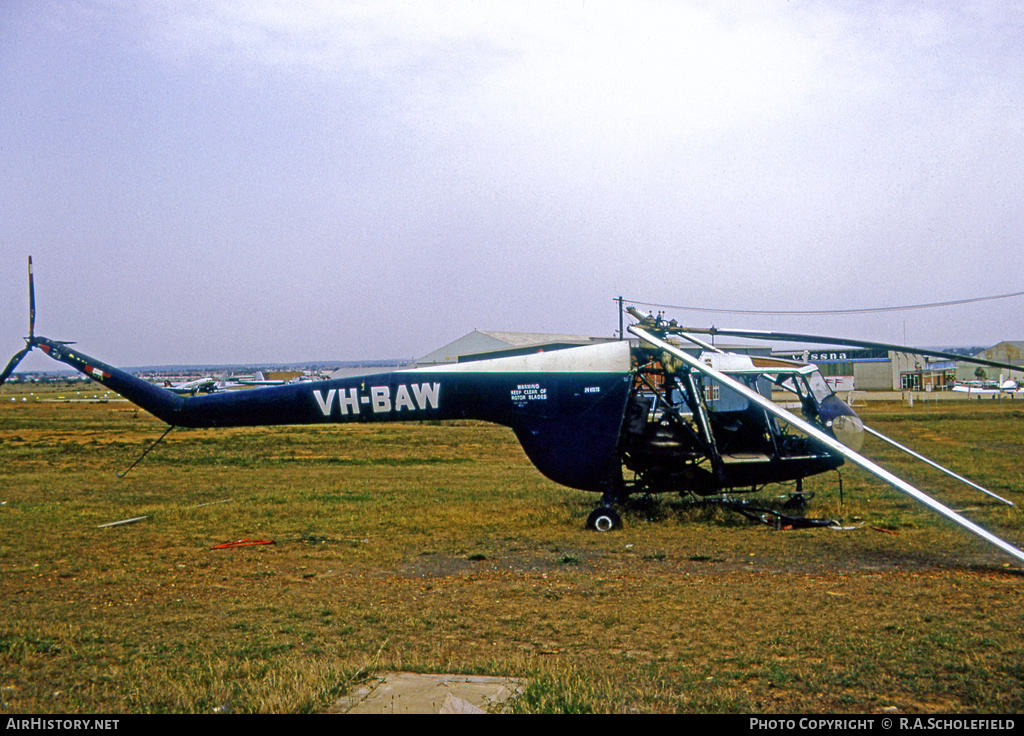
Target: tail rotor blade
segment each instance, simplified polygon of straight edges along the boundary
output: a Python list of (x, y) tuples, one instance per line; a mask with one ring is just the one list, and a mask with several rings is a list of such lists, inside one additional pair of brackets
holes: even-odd
[(32, 259), (29, 255), (28, 260), (29, 294), (29, 315), (30, 319), (29, 330), (29, 339), (34, 338), (34, 327), (36, 310), (35, 305), (34, 282), (32, 266)]
[(28, 256), (29, 297), (29, 335), (26, 339), (26, 347), (14, 355), (0, 374), (0, 387), (7, 380), (27, 353), (38, 344), (34, 336), (35, 308), (34, 282), (32, 264), (32, 257)]
[(0, 385), (1, 387), (27, 353), (31, 350), (31, 346), (26, 346), (26, 347), (14, 355), (0, 375)]

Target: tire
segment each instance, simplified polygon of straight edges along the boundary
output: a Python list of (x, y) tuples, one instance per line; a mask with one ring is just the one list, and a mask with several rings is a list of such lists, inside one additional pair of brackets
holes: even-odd
[(617, 511), (609, 507), (600, 507), (592, 512), (588, 518), (587, 523), (587, 528), (597, 531), (603, 532), (615, 530), (621, 528), (621, 519)]

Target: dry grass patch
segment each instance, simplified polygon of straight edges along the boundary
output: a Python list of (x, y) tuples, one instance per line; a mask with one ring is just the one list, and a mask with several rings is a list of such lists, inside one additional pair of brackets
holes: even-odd
[[(673, 499), (627, 511), (623, 531), (597, 535), (582, 528), (596, 497), (555, 486), (533, 470), (509, 430), (476, 423), (261, 428), (219, 431), (174, 431), (123, 481), (115, 476), (163, 431), (160, 423), (121, 404), (20, 404), (0, 406), (0, 589), (7, 611), (0, 625), (0, 712), (319, 712), (371, 671), (457, 672), (530, 678), (533, 684), (514, 707), (524, 712), (868, 712), (893, 707), (903, 712), (1017, 712), (1024, 707), (1020, 571), (1004, 556), (855, 469), (835, 473), (810, 480), (804, 487), (817, 493), (807, 513), (842, 519), (855, 530), (774, 531), (718, 510), (696, 510)], [(1020, 500), (1021, 415), (1003, 404), (948, 408), (870, 407), (862, 413), (872, 425), (957, 469), (973, 461), (995, 491)], [(868, 451), (886, 465), (1015, 543), (1024, 543), (1019, 515), (873, 444)], [(213, 550), (217, 543), (244, 538), (274, 540), (272, 545)], [(148, 516), (136, 524), (98, 530), (105, 521)]]

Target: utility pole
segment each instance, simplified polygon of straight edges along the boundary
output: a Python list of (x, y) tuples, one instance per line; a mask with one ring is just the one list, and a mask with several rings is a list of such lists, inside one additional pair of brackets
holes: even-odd
[(623, 334), (623, 297), (619, 296), (616, 301), (618, 302), (619, 314), (619, 339), (620, 341), (624, 339)]

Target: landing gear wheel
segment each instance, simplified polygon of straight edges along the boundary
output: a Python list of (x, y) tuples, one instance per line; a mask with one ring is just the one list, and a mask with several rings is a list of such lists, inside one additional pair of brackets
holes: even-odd
[(812, 493), (804, 493), (799, 491), (790, 495), (783, 505), (783, 508), (789, 510), (803, 510), (806, 506), (808, 501), (813, 498), (814, 494)]
[(587, 523), (587, 528), (597, 531), (604, 532), (619, 529), (622, 525), (620, 516), (613, 508), (607, 507), (599, 507), (592, 512), (588, 518)]

